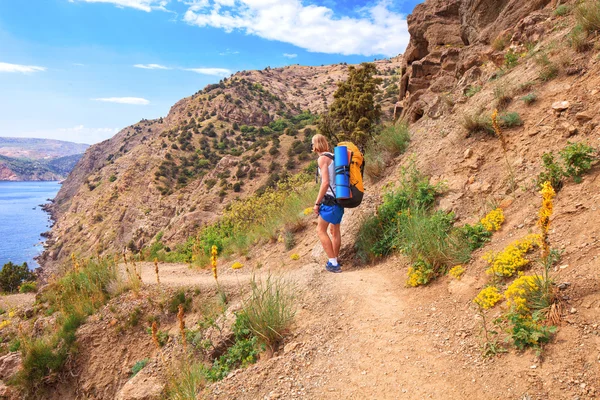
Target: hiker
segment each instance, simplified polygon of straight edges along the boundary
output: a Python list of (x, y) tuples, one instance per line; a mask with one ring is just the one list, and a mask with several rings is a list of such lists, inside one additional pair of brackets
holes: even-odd
[[(318, 154), (318, 175), (321, 179), (320, 189), (315, 202), (314, 211), (318, 216), (317, 234), (325, 252), (329, 259), (326, 265), (326, 270), (330, 272), (337, 273), (342, 272), (338, 259), (341, 243), (341, 234), (340, 225), (344, 212), (344, 208), (337, 203), (335, 196), (335, 168), (333, 160), (333, 155), (330, 151), (330, 146), (326, 138), (320, 134), (316, 134), (312, 139), (312, 151)], [(331, 234), (331, 238), (328, 233), (328, 227)]]

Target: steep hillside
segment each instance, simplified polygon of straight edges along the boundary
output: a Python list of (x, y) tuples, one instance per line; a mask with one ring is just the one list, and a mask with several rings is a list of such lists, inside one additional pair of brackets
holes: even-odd
[(43, 159), (27, 159), (13, 158), (0, 155), (0, 180), (5, 181), (59, 181), (65, 179), (84, 154), (76, 154), (57, 158)]
[[(271, 184), (286, 174), (298, 172), (311, 158), (308, 142), (317, 114), (326, 110), (339, 81), (346, 76), (348, 66), (340, 64), (321, 67), (290, 66), (283, 68), (240, 72), (176, 103), (166, 117), (151, 121), (144, 120), (123, 130), (111, 139), (91, 147), (66, 181), (55, 200), (53, 210), (56, 221), (49, 247), (42, 257), (42, 265), (51, 268), (72, 253), (97, 253), (120, 251), (126, 246), (135, 249), (148, 245), (157, 233), (164, 232), (163, 239), (167, 244), (177, 244), (196, 233), (199, 227), (215, 219), (231, 199), (252, 193), (262, 186)], [(376, 62), (383, 79), (383, 93), (378, 97), (387, 118), (391, 118), (398, 91), (400, 58)]]

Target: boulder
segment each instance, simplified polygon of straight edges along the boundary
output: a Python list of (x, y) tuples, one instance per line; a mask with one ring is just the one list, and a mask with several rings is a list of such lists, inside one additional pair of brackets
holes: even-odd
[(21, 368), (22, 364), (22, 360), (20, 352), (12, 352), (0, 357), (0, 379), (5, 381), (10, 378), (14, 376)]
[(150, 375), (150, 371), (144, 368), (126, 383), (117, 394), (115, 398), (117, 400), (158, 400), (163, 398), (162, 395), (165, 388), (165, 382), (160, 379), (159, 377)]

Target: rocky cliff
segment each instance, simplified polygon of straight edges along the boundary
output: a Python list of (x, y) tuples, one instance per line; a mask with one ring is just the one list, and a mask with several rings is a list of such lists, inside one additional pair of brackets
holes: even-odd
[(416, 6), (412, 14), (407, 18), (411, 38), (403, 59), (400, 101), (397, 105), (396, 114), (405, 116), (412, 121), (418, 121), (424, 114), (436, 119), (451, 110), (445, 95), (456, 89), (465, 90), (470, 85), (480, 80), (483, 74), (482, 67), (486, 62), (501, 66), (504, 60), (503, 48), (489, 47), (494, 41), (499, 40), (516, 47), (534, 43), (539, 40), (545, 29), (541, 23), (551, 15), (551, 10), (547, 7), (553, 0), (534, 0), (525, 2), (518, 0), (429, 0)]

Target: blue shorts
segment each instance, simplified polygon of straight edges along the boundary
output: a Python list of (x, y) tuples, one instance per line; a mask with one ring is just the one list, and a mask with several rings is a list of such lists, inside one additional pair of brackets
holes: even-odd
[(337, 225), (340, 224), (344, 213), (344, 208), (336, 204), (331, 206), (322, 204), (319, 210), (319, 214), (323, 220), (331, 224)]

